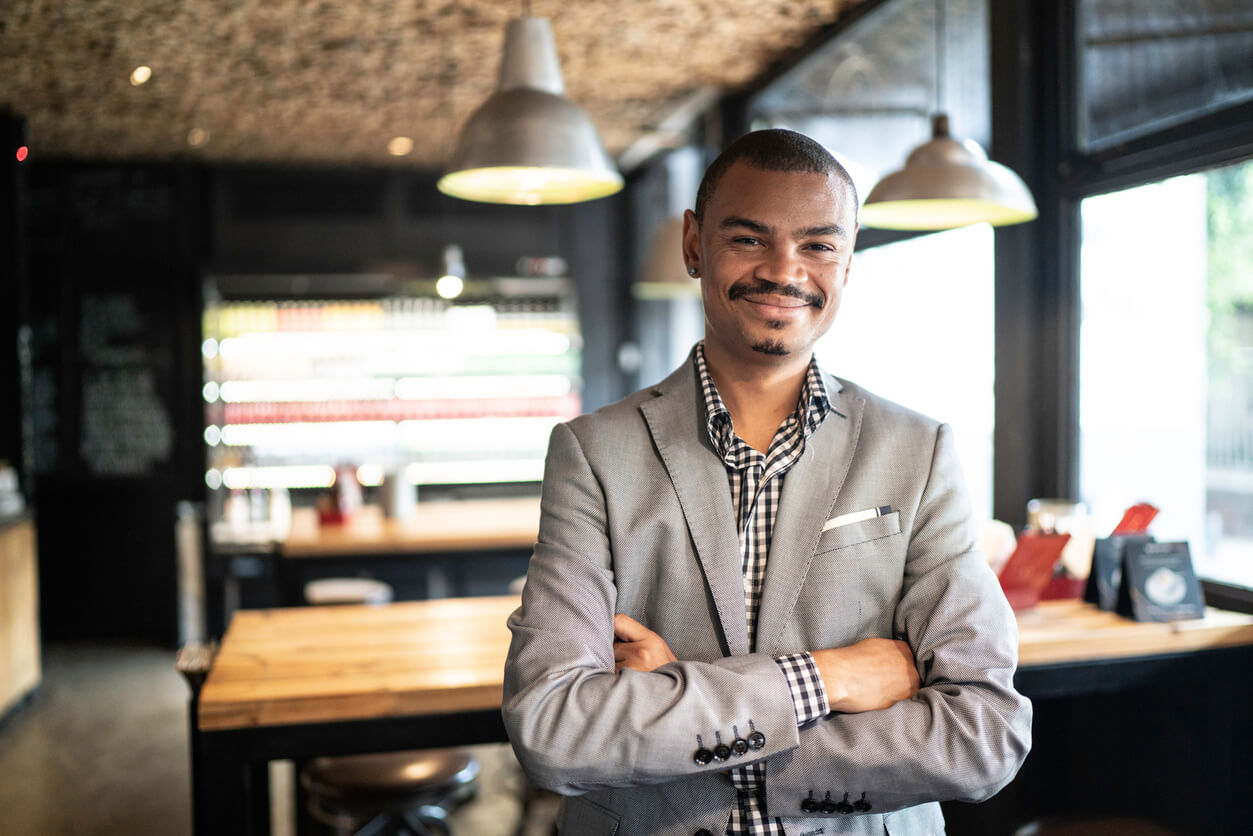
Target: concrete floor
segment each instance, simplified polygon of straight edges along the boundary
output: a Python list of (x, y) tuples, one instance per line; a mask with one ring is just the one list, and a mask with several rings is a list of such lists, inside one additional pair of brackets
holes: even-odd
[[(187, 836), (191, 831), (187, 730), (187, 687), (173, 668), (174, 652), (165, 649), (77, 644), (44, 647), (44, 685), (24, 704), (0, 721), (0, 833), (4, 836)], [(511, 836), (517, 828), (521, 774), (508, 746), (475, 747), (482, 764), (480, 796), (454, 815), (457, 836)], [(289, 790), (293, 774), (290, 763), (272, 764), (274, 836), (291, 836), (293, 829)], [(556, 803), (542, 799), (526, 829), (527, 836), (550, 835)]]

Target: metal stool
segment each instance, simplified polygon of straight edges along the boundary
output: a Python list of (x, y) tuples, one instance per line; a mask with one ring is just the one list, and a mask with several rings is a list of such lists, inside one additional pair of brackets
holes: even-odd
[(392, 587), (385, 582), (368, 578), (334, 577), (315, 580), (306, 583), (303, 590), (305, 601), (312, 605), (374, 604), (383, 604), (391, 602), (394, 596)]
[(1013, 836), (1176, 836), (1175, 832), (1162, 827), (1144, 819), (1116, 817), (1104, 817), (1100, 818), (1049, 818), (1029, 823), (1017, 829)]
[(326, 826), (337, 836), (452, 836), (447, 813), (474, 796), (477, 791), (478, 761), (462, 749), (408, 751), (380, 754), (317, 758), (309, 762), (301, 772), (301, 784), (308, 796), (308, 810), (314, 821)]

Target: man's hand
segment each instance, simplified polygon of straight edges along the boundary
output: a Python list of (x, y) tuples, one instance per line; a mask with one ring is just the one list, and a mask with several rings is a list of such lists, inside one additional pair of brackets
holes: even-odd
[(868, 638), (847, 647), (814, 651), (812, 655), (822, 680), (832, 711), (854, 713), (882, 709), (915, 695), (920, 685), (920, 678), (910, 646), (903, 641), (878, 638)]
[(619, 673), (625, 668), (643, 672), (649, 672), (660, 666), (677, 660), (662, 637), (628, 616), (623, 614), (616, 614), (614, 621), (615, 642), (614, 646), (615, 672)]

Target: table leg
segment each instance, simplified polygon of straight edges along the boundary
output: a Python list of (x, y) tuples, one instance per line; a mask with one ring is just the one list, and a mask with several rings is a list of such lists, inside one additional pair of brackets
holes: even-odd
[(270, 832), (270, 808), (268, 762), (245, 761), (232, 747), (217, 744), (211, 736), (199, 734), (199, 743), (193, 756), (193, 819), (195, 836), (268, 836)]

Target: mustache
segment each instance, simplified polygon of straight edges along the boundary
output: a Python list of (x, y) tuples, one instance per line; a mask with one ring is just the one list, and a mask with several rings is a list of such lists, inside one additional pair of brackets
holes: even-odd
[(825, 304), (825, 298), (819, 294), (806, 292), (790, 284), (778, 284), (759, 278), (749, 282), (736, 284), (729, 290), (728, 295), (732, 301), (749, 295), (772, 294), (799, 299), (816, 308), (821, 309)]

